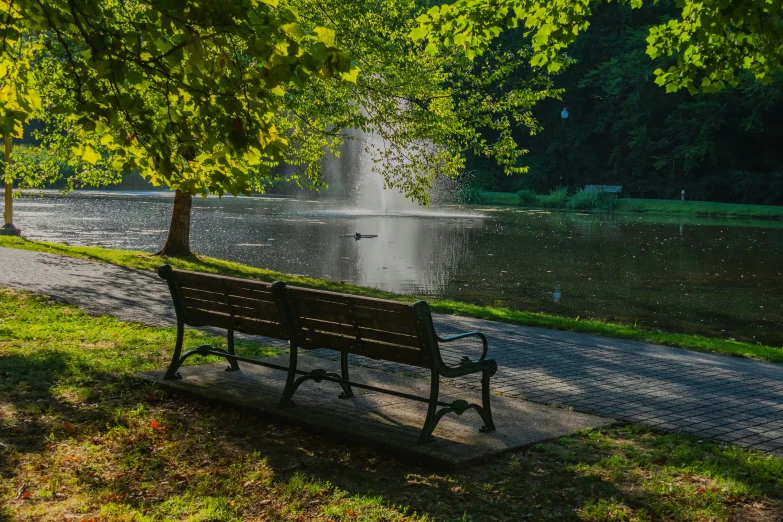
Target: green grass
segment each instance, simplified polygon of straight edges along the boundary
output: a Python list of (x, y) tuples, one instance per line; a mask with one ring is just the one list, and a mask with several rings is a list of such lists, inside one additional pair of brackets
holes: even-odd
[[(169, 393), (131, 377), (138, 370), (164, 367), (174, 344), (173, 329), (152, 328), (105, 317), (91, 317), (72, 306), (0, 288), (0, 520), (150, 521), (155, 520), (219, 521), (260, 520), (370, 521), (447, 520), (489, 521), (494, 520), (671, 521), (780, 520), (783, 515), (783, 460), (749, 450), (628, 426), (586, 431), (517, 452), (490, 464), (450, 474), (436, 473), (370, 449), (339, 443), (293, 427), (267, 423), (258, 417)], [(220, 341), (200, 332), (188, 331), (186, 345)], [(273, 351), (244, 343), (237, 348), (260, 357)]]
[(480, 199), (479, 204), (486, 205), (509, 206), (516, 206), (520, 205), (520, 201), (519, 197), (516, 193), (494, 192), (480, 192)]
[[(603, 211), (626, 214), (644, 214), (668, 216), (716, 217), (750, 219), (769, 219), (776, 220), (783, 219), (783, 206), (737, 204), (701, 201), (688, 201), (666, 200), (635, 198), (618, 198), (616, 209)], [(494, 206), (523, 206), (518, 194), (514, 193), (494, 192), (480, 192), (478, 204)], [(541, 203), (540, 207), (552, 206), (546, 204), (549, 195), (538, 195), (538, 199)]]
[[(599, 320), (564, 317), (535, 312), (529, 312), (500, 307), (478, 305), (450, 300), (438, 299), (426, 299), (432, 309), (437, 312), (516, 324), (635, 340), (664, 345), (779, 362), (783, 362), (783, 348), (700, 336), (651, 330), (627, 324), (613, 323)], [(371, 288), (348, 285), (337, 282), (291, 275), (201, 256), (184, 259), (159, 257), (145, 252), (65, 245), (61, 244), (26, 240), (21, 238), (0, 236), (0, 247), (16, 248), (94, 260), (131, 268), (153, 271), (166, 262), (177, 268), (268, 281), (282, 280), (297, 285), (359, 295), (413, 302), (414, 297), (400, 295)]]
[(626, 213), (647, 213), (661, 215), (685, 215), (711, 217), (724, 217), (758, 219), (783, 219), (783, 206), (734, 204), (726, 203), (699, 201), (686, 201), (622, 198), (618, 200), (617, 212)]

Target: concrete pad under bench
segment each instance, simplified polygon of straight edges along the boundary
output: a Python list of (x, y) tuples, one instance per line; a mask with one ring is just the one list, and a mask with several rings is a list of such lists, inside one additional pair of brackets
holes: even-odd
[[(438, 467), (458, 468), (483, 462), (491, 458), (525, 446), (572, 433), (578, 430), (610, 424), (614, 420), (498, 396), (492, 396), (492, 412), (497, 431), (490, 433), (480, 433), (482, 422), (476, 411), (469, 410), (460, 417), (449, 413), (439, 423), (434, 433), (437, 442), (418, 446), (416, 441), (425, 419), (428, 404), (380, 393), (354, 388), (355, 397), (350, 399), (337, 398), (342, 389), (336, 383), (307, 381), (301, 385), (294, 396), (295, 407), (283, 409), (276, 408), (285, 383), (286, 372), (240, 362), (241, 372), (225, 372), (227, 362), (181, 367), (182, 380), (163, 381), (164, 370), (141, 372), (136, 376), (170, 389), (182, 391), (204, 399), (255, 412), (268, 419), (293, 423), (321, 433), (328, 433), (348, 441), (382, 448)], [(383, 387), (425, 397), (429, 396), (429, 380), (353, 366), (349, 369), (351, 381)], [(476, 390), (440, 385), (440, 400), (446, 402), (463, 399), (480, 404), (480, 393)], [(299, 357), (298, 369), (309, 371), (316, 368), (339, 372), (339, 364), (314, 357)], [(264, 360), (287, 367), (288, 356), (275, 356)]]

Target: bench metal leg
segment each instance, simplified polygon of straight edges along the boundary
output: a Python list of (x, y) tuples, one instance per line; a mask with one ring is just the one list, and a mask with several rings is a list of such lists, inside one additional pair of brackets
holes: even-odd
[[(341, 354), (341, 378), (346, 381), (349, 381), (348, 364), (348, 353), (344, 351)], [(341, 387), (343, 388), (343, 392), (340, 393), (339, 398), (346, 399), (354, 397), (350, 384), (340, 383)]]
[(290, 344), (289, 353), (289, 364), (287, 377), (285, 387), (278, 407), (283, 408), (290, 407), (294, 405), (291, 400), (297, 387), (295, 383), (296, 378), (297, 360), (297, 348), (295, 344)]
[(441, 416), (438, 415), (439, 379), (439, 374), (433, 370), (431, 378), (431, 390), (426, 420), (417, 442), (418, 445), (434, 442), (435, 440), (432, 434)]
[[(231, 355), (235, 355), (234, 336), (233, 330), (228, 330), (227, 335), (228, 353)], [(229, 357), (228, 359), (230, 366), (224, 370), (228, 372), (235, 371), (239, 371), (238, 362), (234, 359)]]
[(479, 413), (482, 418), (484, 425), (480, 431), (487, 432), (495, 431), (495, 426), (492, 417), (490, 402), (490, 372), (485, 370), (482, 374), (482, 407)]
[(181, 355), (184, 339), (184, 324), (178, 320), (176, 343), (174, 353), (168, 369), (164, 377), (165, 380), (181, 379), (181, 375), (177, 373), (182, 363)]

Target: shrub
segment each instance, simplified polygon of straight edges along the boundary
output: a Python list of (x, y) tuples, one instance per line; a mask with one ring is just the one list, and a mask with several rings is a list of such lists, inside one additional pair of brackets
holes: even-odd
[(617, 207), (617, 197), (613, 194), (607, 193), (591, 187), (588, 189), (582, 188), (578, 189), (572, 197), (567, 201), (567, 207), (576, 210), (589, 210), (610, 211)]
[(539, 201), (541, 205), (546, 208), (565, 208), (568, 200), (568, 189), (562, 186), (558, 186), (550, 191), (549, 195), (540, 197)]
[(540, 204), (538, 196), (534, 190), (521, 190), (517, 192), (519, 199), (520, 205), (525, 206), (537, 206)]

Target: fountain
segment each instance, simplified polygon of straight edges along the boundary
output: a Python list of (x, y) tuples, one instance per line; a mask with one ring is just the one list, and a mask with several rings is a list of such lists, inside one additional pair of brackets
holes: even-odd
[(324, 159), (322, 166), (325, 181), (335, 189), (333, 193), (348, 200), (351, 205), (350, 212), (360, 214), (376, 214), (419, 213), (427, 211), (417, 203), (408, 199), (396, 188), (385, 189), (385, 180), (382, 174), (377, 171), (374, 157), (384, 148), (383, 139), (376, 133), (366, 133), (356, 130), (350, 129), (343, 132), (348, 136), (341, 148), (339, 157), (331, 155)]

